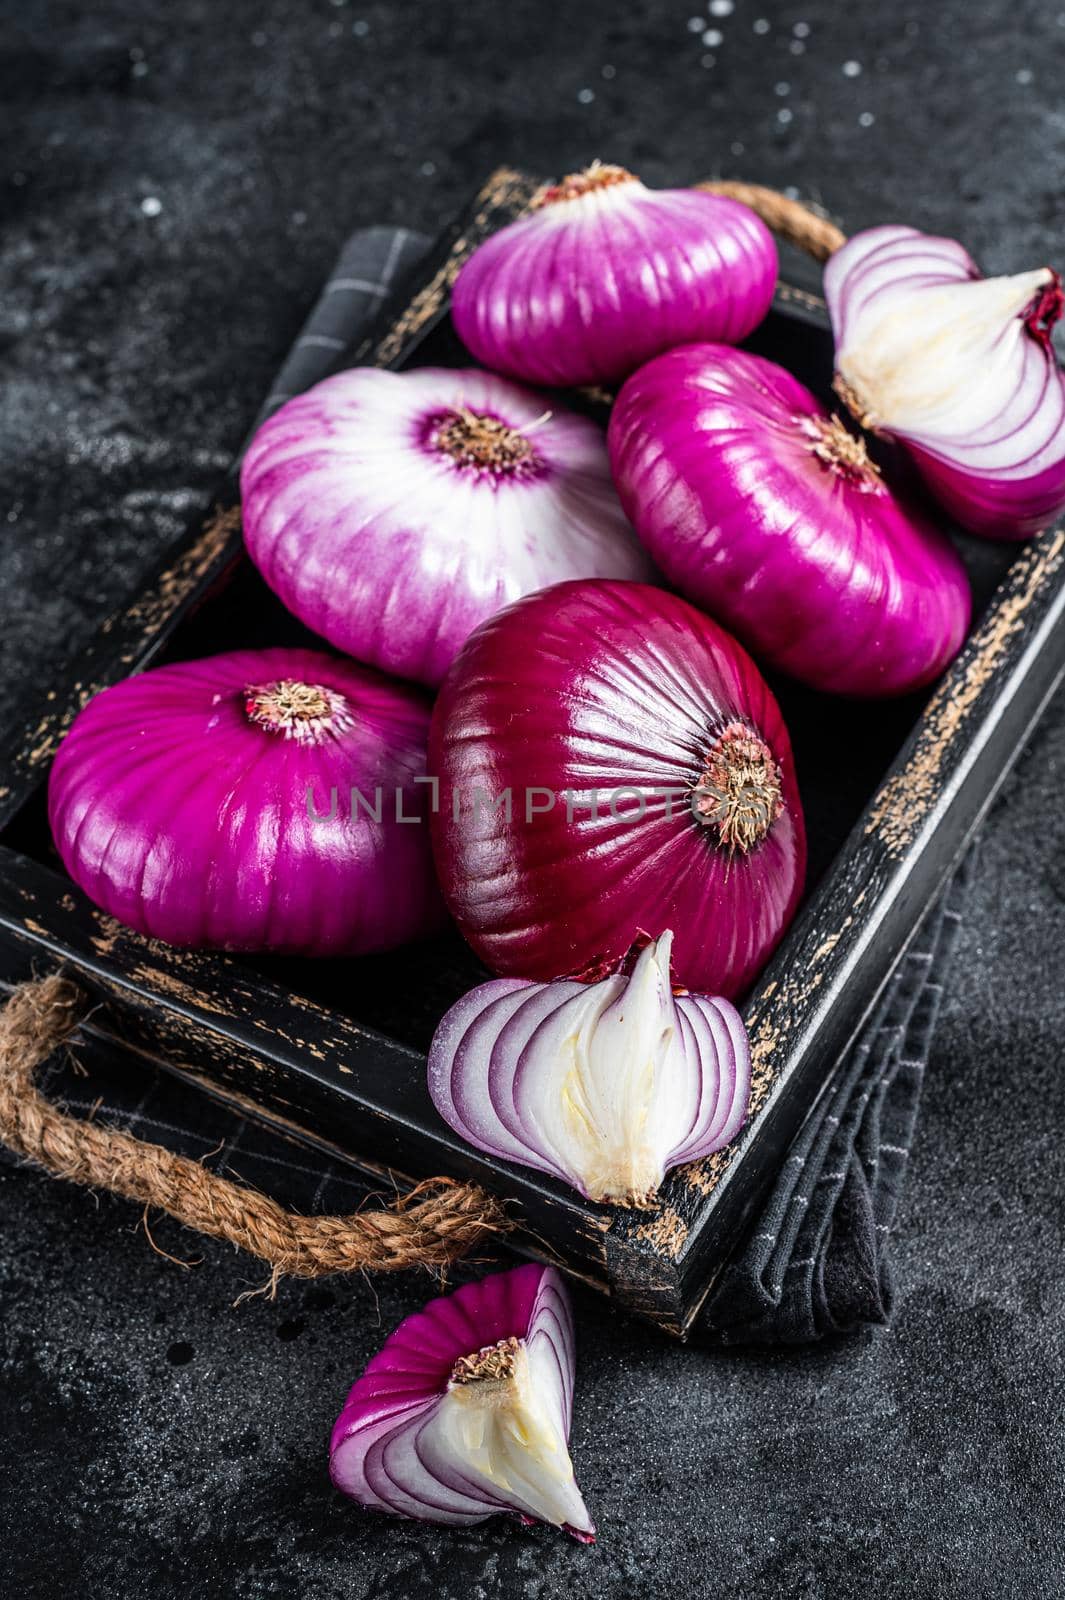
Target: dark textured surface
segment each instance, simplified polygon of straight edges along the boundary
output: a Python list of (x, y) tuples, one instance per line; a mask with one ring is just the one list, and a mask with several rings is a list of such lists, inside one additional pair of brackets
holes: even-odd
[[(324, 1475), (324, 1440), (347, 1385), (385, 1332), (425, 1294), (420, 1281), (283, 1289), (277, 1303), (231, 1303), (256, 1275), (247, 1263), (160, 1224), (156, 1241), (205, 1265), (186, 1274), (148, 1250), (132, 1209), (5, 1168), (0, 1176), (0, 1335), (3, 1341), (0, 1590), (24, 1596), (402, 1596), (702, 1594), (835, 1600), (850, 1596), (1059, 1596), (1065, 1591), (1062, 1236), (1065, 1229), (1065, 1089), (1061, 1061), (1065, 715), (1059, 702), (1011, 779), (986, 831), (974, 901), (936, 1043), (896, 1251), (898, 1306), (894, 1329), (837, 1348), (771, 1358), (677, 1350), (578, 1296), (580, 1368), (573, 1455), (602, 1540), (591, 1552), (539, 1531), (492, 1527), (456, 1537), (364, 1517), (332, 1496)], [(597, 153), (631, 163), (653, 182), (720, 171), (817, 194), (851, 227), (894, 218), (961, 235), (990, 269), (1038, 264), (1060, 244), (1065, 22), (1054, 4), (841, 5), (737, 0), (712, 46), (688, 28), (692, 0), (640, 5), (269, 3), (7, 3), (0, 77), (0, 185), (6, 217), (0, 253), (0, 676), (10, 704), (70, 652), (151, 563), (235, 447), (343, 236), (361, 221), (440, 222), (498, 160), (558, 171)]]

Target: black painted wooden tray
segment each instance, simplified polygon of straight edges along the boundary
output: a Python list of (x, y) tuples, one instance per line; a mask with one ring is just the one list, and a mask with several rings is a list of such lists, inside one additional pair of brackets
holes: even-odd
[[(471, 1178), (513, 1200), (520, 1248), (552, 1258), (674, 1334), (683, 1334), (841, 1051), (854, 1036), (932, 898), (991, 800), (1065, 668), (1065, 531), (1051, 531), (1023, 547), (958, 539), (974, 585), (976, 622), (966, 649), (933, 694), (882, 705), (857, 705), (776, 683), (794, 743), (812, 847), (807, 895), (797, 921), (744, 1008), (755, 1057), (752, 1116), (733, 1148), (670, 1175), (655, 1212), (627, 1214), (589, 1204), (552, 1181), (469, 1150), (438, 1121), (425, 1089), (424, 1052), (437, 1020), (453, 999), (485, 974), (456, 935), (385, 957), (315, 963), (181, 953), (131, 934), (94, 909), (63, 873), (48, 840), (43, 789), (51, 756), (71, 718), (96, 690), (152, 663), (237, 647), (307, 641), (308, 637), (269, 594), (242, 553), (232, 479), (207, 522), (191, 532), (153, 583), (107, 625), (31, 717), (0, 742), (0, 975), (7, 984), (62, 963), (101, 998), (90, 1028), (113, 1047), (138, 1051), (197, 1085), (344, 1155), (369, 1175), (403, 1182), (441, 1173)], [(464, 361), (447, 316), (449, 286), (460, 263), (483, 237), (524, 210), (538, 185), (520, 174), (500, 172), (444, 236), (429, 264), (386, 309), (373, 334), (342, 360), (396, 366)], [(827, 396), (832, 346), (823, 306), (809, 290), (782, 284), (769, 318), (751, 342)]]

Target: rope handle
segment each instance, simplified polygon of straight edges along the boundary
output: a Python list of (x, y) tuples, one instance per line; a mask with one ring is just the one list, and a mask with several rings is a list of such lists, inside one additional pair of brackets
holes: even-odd
[(354, 1270), (397, 1271), (416, 1266), (444, 1269), (491, 1235), (504, 1234), (512, 1225), (498, 1200), (474, 1186), (444, 1178), (427, 1179), (390, 1206), (342, 1215), (305, 1216), (288, 1210), (267, 1196), (207, 1170), (198, 1162), (126, 1132), (67, 1115), (45, 1098), (35, 1085), (35, 1073), (52, 1052), (70, 1039), (89, 1008), (88, 998), (63, 976), (55, 974), (17, 987), (0, 1013), (0, 1138), (14, 1152), (59, 1177), (143, 1204), (163, 1211), (187, 1227), (232, 1244), (268, 1263), (272, 1273), (267, 1287), (272, 1296), (281, 1276), (312, 1278)]
[(739, 201), (758, 214), (771, 230), (820, 262), (824, 261), (846, 242), (846, 235), (832, 221), (801, 202), (762, 185), (726, 180), (707, 180), (694, 185), (699, 189)]

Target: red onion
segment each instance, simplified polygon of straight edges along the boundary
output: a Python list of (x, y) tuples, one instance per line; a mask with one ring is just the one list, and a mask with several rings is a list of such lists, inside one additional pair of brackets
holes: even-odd
[(479, 1523), (496, 1513), (509, 1512), (525, 1522), (541, 1521), (564, 1529), (584, 1544), (594, 1542), (595, 1532), (575, 1481), (568, 1451), (574, 1381), (574, 1337), (568, 1298), (559, 1275), (550, 1267), (526, 1265), (464, 1286), (450, 1296), (434, 1299), (396, 1329), (353, 1387), (331, 1435), (330, 1470), (335, 1486), (365, 1507), (403, 1517), (460, 1527)]
[(734, 200), (691, 189), (651, 191), (622, 168), (597, 164), (546, 191), (539, 208), (488, 238), (463, 266), (453, 289), (452, 314), (459, 337), (480, 362), (510, 375), (554, 387), (617, 381), (657, 353), (689, 340), (741, 341), (763, 319), (770, 305), (777, 275), (777, 252), (770, 232), (754, 212)]
[(484, 372), (422, 369), (400, 374), (366, 368), (340, 373), (290, 401), (262, 425), (242, 464), (243, 523), (248, 552), (288, 609), (339, 649), (385, 670), (436, 685), (471, 630), (508, 602), (559, 580), (580, 576), (651, 577), (653, 570), (622, 515), (612, 483), (603, 436), (597, 425), (556, 405), (546, 412), (544, 398)]
[(54, 841), (71, 876), (99, 907), (141, 933), (178, 945), (315, 955), (352, 954), (391, 947), (425, 934), (442, 921), (424, 818), (428, 789), (415, 781), (424, 774), (428, 710), (420, 694), (359, 666), (304, 649), (237, 652), (155, 669), (102, 691), (79, 714), (58, 753), (50, 777), (49, 810)]
[(889, 490), (861, 441), (827, 413), (799, 381), (770, 361), (722, 346), (704, 345), (672, 350), (636, 372), (623, 387), (611, 417), (609, 438), (612, 466), (623, 505), (655, 561), (684, 594), (718, 618), (764, 661), (818, 688), (856, 696), (895, 695), (927, 683), (958, 652), (969, 624), (970, 598), (965, 568), (944, 535), (915, 508), (904, 507)]
[(617, 964), (641, 932), (673, 928), (676, 980), (695, 991), (731, 996), (747, 986), (775, 947), (799, 900), (805, 862), (805, 836), (790, 744), (775, 700), (746, 652), (714, 623), (676, 596), (646, 585), (577, 580), (525, 598), (483, 625), (466, 643), (441, 689), (430, 730), (430, 765), (440, 780), (440, 805), (433, 817), (433, 847), (446, 900), (470, 944), (496, 973), (543, 979), (576, 973), (592, 963)]
[(563, 980), (545, 983), (500, 978), (470, 991), (446, 1014), (437, 1031), (429, 1053), (429, 1087), (436, 1108), (451, 1127), (477, 1148), (557, 1176), (591, 1199), (629, 1206), (650, 1206), (668, 1169), (715, 1152), (733, 1139), (744, 1121), (750, 1090), (750, 1054), (739, 1013), (726, 1001), (672, 992), (670, 976), (671, 933), (643, 948), (629, 977), (619, 973), (592, 984)]
[(1059, 276), (1047, 267), (1009, 277), (985, 279), (959, 242), (889, 225), (859, 233), (830, 258), (825, 270), (825, 292), (836, 337), (837, 388), (862, 424), (897, 439), (909, 450), (934, 495), (968, 530), (993, 537), (1022, 538), (1041, 530), (1065, 507), (1065, 378), (1054, 356), (1050, 333), (1063, 308)]

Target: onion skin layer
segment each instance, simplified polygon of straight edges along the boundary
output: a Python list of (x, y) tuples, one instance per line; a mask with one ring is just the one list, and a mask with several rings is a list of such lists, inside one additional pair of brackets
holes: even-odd
[[(393, 947), (434, 931), (444, 921), (424, 821), (428, 790), (412, 781), (425, 773), (428, 706), (418, 692), (349, 662), (305, 649), (241, 651), (154, 669), (102, 691), (79, 714), (56, 756), (49, 782), (49, 817), (56, 846), (71, 877), (100, 908), (137, 932), (177, 946), (314, 955), (349, 955)], [(248, 689), (285, 681), (317, 685), (344, 699), (345, 721), (326, 734), (288, 737), (249, 718)], [(382, 789), (380, 823), (349, 802), (352, 785), (372, 804)], [(419, 825), (395, 822), (397, 786), (406, 818), (422, 817)], [(336, 786), (336, 807), (331, 817), (330, 790)]]
[(922, 512), (897, 500), (864, 454), (864, 447), (827, 414), (811, 392), (781, 367), (760, 357), (723, 346), (701, 345), (672, 350), (636, 372), (623, 386), (608, 428), (611, 463), (623, 506), (656, 563), (683, 594), (716, 617), (764, 662), (818, 689), (860, 698), (903, 694), (933, 680), (960, 649), (968, 628), (971, 606), (967, 573), (946, 536)]
[(960, 242), (889, 224), (854, 235), (826, 264), (823, 286), (835, 336), (838, 387), (862, 424), (897, 440), (911, 455), (934, 496), (963, 527), (981, 536), (1005, 539), (1028, 538), (1053, 522), (1065, 508), (1065, 379), (1049, 335), (1064, 306), (1059, 276), (1048, 267), (1003, 278), (985, 278)]
[(461, 269), (453, 290), (452, 317), (459, 336), (478, 361), (510, 376), (556, 387), (615, 382), (661, 351), (694, 340), (742, 341), (763, 319), (771, 302), (779, 265), (772, 235), (757, 215), (737, 201), (695, 190), (651, 190), (626, 174), (623, 181), (547, 204), (490, 236)]
[[(488, 372), (425, 368), (399, 374), (362, 367), (338, 374), (290, 401), (260, 427), (244, 458), (241, 475), (243, 534), (255, 565), (289, 610), (338, 649), (385, 671), (435, 687), (473, 627), (519, 596), (570, 577), (597, 576), (651, 579), (654, 572), (617, 503), (601, 429), (592, 422)], [(461, 411), (474, 423), (505, 424), (502, 442), (481, 438), (486, 454), (499, 464), (457, 460), (441, 443), (441, 429)]]
[[(495, 973), (543, 980), (616, 964), (642, 933), (672, 927), (674, 978), (694, 991), (732, 997), (747, 988), (776, 946), (800, 899), (805, 865), (805, 833), (790, 743), (777, 703), (748, 654), (721, 628), (680, 598), (645, 585), (605, 581), (565, 583), (519, 602), (481, 627), (468, 641), (441, 688), (430, 732), (430, 766), (440, 781), (440, 804), (432, 819), (434, 853), (445, 900), (471, 946)], [(711, 752), (737, 722), (751, 729), (778, 765), (780, 809), (764, 837), (749, 853), (724, 847), (714, 829), (696, 820), (690, 798)], [(510, 789), (513, 813), (477, 801), (478, 792), (495, 798)], [(542, 811), (544, 792), (578, 797)], [(629, 785), (640, 789), (646, 809), (638, 822), (639, 797), (614, 794)], [(592, 790), (602, 798), (597, 819), (587, 805)], [(682, 797), (650, 796), (651, 788)], [(528, 796), (535, 814), (526, 822)]]

